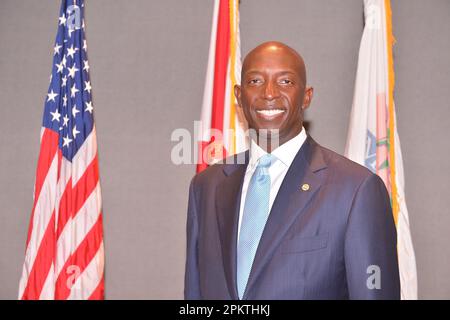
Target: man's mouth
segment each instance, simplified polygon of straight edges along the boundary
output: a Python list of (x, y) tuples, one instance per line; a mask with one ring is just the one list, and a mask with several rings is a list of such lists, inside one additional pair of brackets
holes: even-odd
[(281, 114), (282, 114), (287, 110), (281, 109), (262, 109), (260, 110), (256, 110), (257, 113), (267, 119), (269, 119), (269, 120), (274, 118)]

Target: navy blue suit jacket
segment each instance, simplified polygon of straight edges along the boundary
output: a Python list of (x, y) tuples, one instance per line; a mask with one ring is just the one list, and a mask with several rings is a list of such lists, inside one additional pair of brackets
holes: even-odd
[[(243, 299), (400, 299), (400, 288), (396, 244), (396, 231), (391, 209), (389, 196), (382, 180), (367, 169), (319, 145), (309, 135), (287, 172), (274, 202), (257, 250)], [(245, 164), (217, 164), (194, 176), (190, 187), (187, 225), (187, 253), (185, 275), (185, 299), (238, 299), (236, 280), (236, 258), (238, 223), (242, 184), (248, 161), (248, 152), (234, 157), (245, 156)], [(302, 190), (302, 184), (309, 184), (309, 190)]]

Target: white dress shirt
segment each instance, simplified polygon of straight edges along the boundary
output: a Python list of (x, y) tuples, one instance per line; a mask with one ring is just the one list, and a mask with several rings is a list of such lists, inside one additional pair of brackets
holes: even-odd
[[(270, 188), (269, 213), (284, 178), (291, 164), (307, 137), (304, 127), (301, 132), (296, 136), (275, 149), (271, 152), (277, 159), (268, 169), (271, 183)], [(249, 163), (245, 173), (241, 197), (239, 217), (238, 240), (239, 242), (239, 238), (241, 225), (247, 192), (251, 178), (256, 169), (258, 161), (263, 155), (268, 154), (253, 140), (251, 140), (249, 155)]]

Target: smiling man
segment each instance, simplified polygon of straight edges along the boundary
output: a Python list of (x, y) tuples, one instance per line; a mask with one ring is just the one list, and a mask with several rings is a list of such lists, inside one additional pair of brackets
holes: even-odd
[(250, 148), (245, 154), (245, 164), (238, 164), (239, 154), (221, 164), (213, 165), (193, 178), (190, 189), (187, 225), (187, 249), (185, 283), (185, 299), (400, 299), (400, 289), (396, 245), (396, 232), (387, 191), (381, 179), (363, 167), (319, 145), (308, 135), (303, 126), (303, 111), (309, 107), (314, 90), (307, 86), (305, 65), (301, 56), (293, 49), (279, 42), (267, 42), (253, 49), (244, 60), (240, 85), (235, 86), (235, 95), (253, 133)]

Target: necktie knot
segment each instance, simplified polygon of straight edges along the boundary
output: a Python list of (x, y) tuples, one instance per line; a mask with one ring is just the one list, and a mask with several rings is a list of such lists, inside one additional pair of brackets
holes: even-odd
[(264, 155), (258, 160), (257, 168), (256, 166), (256, 172), (258, 176), (261, 175), (268, 175), (268, 168), (275, 162), (276, 158), (276, 157), (269, 153)]
[(276, 157), (269, 153), (268, 153), (264, 155), (258, 160), (258, 164), (257, 167), (262, 168), (266, 168), (270, 167), (271, 164), (275, 161)]

